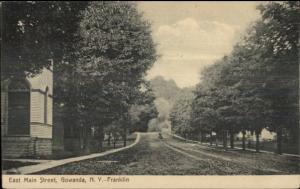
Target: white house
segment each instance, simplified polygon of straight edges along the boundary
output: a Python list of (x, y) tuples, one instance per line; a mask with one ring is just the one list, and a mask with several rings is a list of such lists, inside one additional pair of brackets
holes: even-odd
[(5, 157), (24, 157), (48, 155), (52, 153), (52, 130), (53, 122), (52, 118), (53, 108), (53, 73), (52, 69), (43, 69), (43, 71), (38, 75), (32, 78), (13, 78), (2, 81), (1, 88), (1, 120), (2, 154)]
[[(274, 140), (276, 137), (276, 133), (268, 131), (268, 130), (264, 128), (263, 130), (262, 128), (262, 131), (259, 137), (260, 137), (260, 140)], [(255, 134), (251, 134), (251, 132), (250, 131), (246, 131), (246, 138), (249, 139), (253, 140), (254, 142), (256, 139), (256, 138)], [(236, 137), (237, 138), (242, 139), (242, 132), (241, 132), (237, 134)]]

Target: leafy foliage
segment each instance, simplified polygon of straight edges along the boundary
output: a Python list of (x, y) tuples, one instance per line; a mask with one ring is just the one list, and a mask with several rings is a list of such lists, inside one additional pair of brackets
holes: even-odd
[(178, 98), (174, 105), (170, 114), (170, 119), (172, 126), (172, 130), (176, 133), (181, 135), (187, 137), (187, 135), (193, 133), (194, 129), (191, 125), (190, 123), (191, 121), (191, 105), (193, 98), (193, 94), (191, 93), (185, 96), (181, 96), (181, 98)]
[[(261, 12), (262, 17), (257, 22), (250, 26), (244, 37), (234, 48), (232, 53), (217, 62), (202, 72), (202, 82), (199, 83), (195, 91), (195, 98), (191, 104), (192, 110), (192, 120), (183, 127), (192, 127), (200, 132), (214, 131), (219, 132), (230, 131), (231, 135), (240, 131), (248, 130), (257, 134), (257, 150), (259, 150), (259, 135), (264, 127), (272, 131), (277, 131), (278, 152), (281, 153), (281, 142), (282, 128), (285, 128), (289, 133), (293, 142), (297, 138), (299, 103), (298, 105), (299, 68), (298, 51), (297, 42), (299, 38), (299, 31), (298, 27), (300, 15), (299, 10), (300, 6), (299, 2), (271, 2), (260, 5), (258, 8)], [(184, 110), (180, 115), (185, 115)], [(222, 138), (226, 140), (227, 136)]]
[(57, 98), (64, 108), (66, 119), (72, 114), (77, 125), (80, 124), (88, 130), (92, 127), (96, 127), (101, 131), (106, 127), (110, 128), (104, 130), (107, 134), (120, 135), (126, 141), (126, 134), (132, 124), (130, 110), (134, 106), (143, 106), (147, 108), (139, 113), (139, 124), (145, 125), (148, 120), (155, 116), (155, 109), (153, 105), (154, 98), (144, 78), (145, 73), (152, 65), (156, 59), (156, 53), (152, 39), (150, 27), (149, 23), (143, 19), (142, 15), (137, 10), (135, 4), (126, 2), (90, 2), (86, 9), (80, 15), (80, 21), (78, 27), (78, 43), (75, 43), (69, 60), (64, 62), (60, 68), (62, 75), (58, 76), (57, 89)]
[(72, 48), (71, 47), (76, 37), (76, 32), (79, 19), (79, 12), (85, 8), (88, 2), (47, 2), (27, 1), (25, 2), (3, 2), (1, 6), (2, 12), (2, 35), (1, 54), (2, 77), (6, 78), (14, 76), (24, 77), (25, 76), (33, 76), (39, 73), (44, 68), (51, 68), (51, 62), (47, 59), (53, 59), (56, 64), (60, 63)]

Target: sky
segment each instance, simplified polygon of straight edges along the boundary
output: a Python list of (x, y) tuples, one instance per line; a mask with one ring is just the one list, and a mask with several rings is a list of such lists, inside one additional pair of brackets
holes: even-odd
[(157, 45), (157, 51), (160, 56), (151, 69), (147, 72), (147, 80), (159, 75), (167, 79), (174, 79), (176, 83), (179, 87), (188, 87), (193, 86), (200, 81), (200, 72), (204, 67), (214, 63), (218, 59), (222, 58), (225, 55), (230, 53), (234, 45), (239, 39), (250, 24), (259, 18), (259, 13), (255, 8), (258, 2), (138, 2), (138, 10), (144, 13), (144, 18), (148, 20), (152, 25), (153, 37), (154, 41)]

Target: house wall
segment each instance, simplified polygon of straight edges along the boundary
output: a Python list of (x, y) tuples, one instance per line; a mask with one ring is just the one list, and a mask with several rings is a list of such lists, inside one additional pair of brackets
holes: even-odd
[(35, 138), (27, 136), (6, 136), (2, 138), (2, 156), (6, 158), (30, 157), (39, 156), (44, 156), (51, 155), (52, 153), (52, 144), (51, 139)]
[[(45, 69), (40, 74), (32, 78), (27, 78), (31, 86), (30, 95), (30, 136), (7, 136), (7, 129), (8, 125), (7, 123), (8, 117), (7, 113), (8, 103), (8, 96), (7, 89), (1, 87), (1, 125), (2, 147), (3, 157), (22, 157), (39, 156), (50, 155), (52, 152), (52, 137), (53, 115), (53, 74), (51, 70)], [(47, 118), (45, 121), (45, 95), (47, 91), (47, 107), (46, 114)], [(47, 87), (49, 89), (46, 91)], [(2, 83), (5, 85), (5, 82)]]
[[(53, 104), (52, 106), (53, 101), (52, 97), (53, 93), (53, 74), (51, 70), (45, 69), (44, 69), (42, 73), (33, 78), (29, 78), (28, 80), (30, 81), (32, 89), (31, 90), (31, 113), (30, 134), (32, 137), (45, 138), (52, 138), (53, 112)], [(45, 111), (45, 98), (46, 92), (47, 94), (47, 108)], [(46, 123), (45, 120), (45, 112), (46, 110), (47, 116)]]
[(41, 93), (37, 92), (31, 92), (31, 103), (30, 118), (30, 122), (34, 122), (43, 123), (43, 112), (44, 108), (42, 102), (43, 104), (43, 95)]
[(49, 94), (52, 95), (53, 95), (53, 71), (50, 69), (48, 69), (44, 68), (42, 72), (38, 75), (32, 78), (28, 78), (29, 81), (31, 85), (32, 89), (42, 89), (40, 90), (45, 91), (45, 89), (48, 85), (49, 90)]
[(51, 139), (52, 137), (52, 125), (46, 125), (44, 124), (31, 122), (30, 129), (31, 129), (30, 136), (33, 137), (42, 138), (46, 138)]
[(2, 156), (6, 158), (15, 157), (25, 157), (30, 155), (33, 154), (33, 150), (31, 140), (32, 139), (28, 136), (6, 136), (2, 138)]
[[(45, 69), (44, 69), (42, 73), (33, 78), (28, 79), (31, 84), (31, 122), (36, 122), (51, 125), (53, 124), (53, 104), (52, 106), (53, 100), (53, 74), (51, 70)], [(45, 111), (44, 102), (45, 98), (46, 88), (48, 88), (47, 103), (47, 123), (44, 123), (44, 109)]]

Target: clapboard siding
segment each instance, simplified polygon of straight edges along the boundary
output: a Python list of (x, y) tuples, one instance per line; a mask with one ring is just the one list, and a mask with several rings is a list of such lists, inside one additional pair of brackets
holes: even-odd
[(33, 123), (29, 124), (31, 125), (31, 134), (29, 134), (33, 137), (44, 138), (52, 138), (52, 126), (43, 124), (44, 123)]
[(42, 101), (43, 99), (43, 95), (38, 92), (31, 92), (31, 122), (43, 122), (43, 114), (42, 109), (43, 111), (43, 105)]
[(35, 122), (44, 123), (45, 119), (44, 120), (45, 113), (44, 115), (45, 109), (45, 103), (44, 105), (45, 99), (45, 95), (46, 89), (48, 86), (47, 107), (47, 123), (45, 124), (49, 124), (52, 125), (53, 121), (52, 122), (53, 112), (53, 107), (52, 105), (53, 101), (51, 96), (53, 95), (53, 74), (50, 70), (46, 69), (44, 69), (42, 73), (33, 78), (29, 78), (32, 88), (32, 98), (31, 106), (32, 110), (31, 113), (32, 113), (31, 118), (31, 122)]
[(51, 96), (53, 93), (53, 73), (47, 69), (43, 69), (42, 73), (32, 78), (28, 78), (29, 82), (30, 81), (32, 88), (33, 89), (42, 89), (40, 90), (45, 91), (46, 87), (48, 87), (48, 91)]

